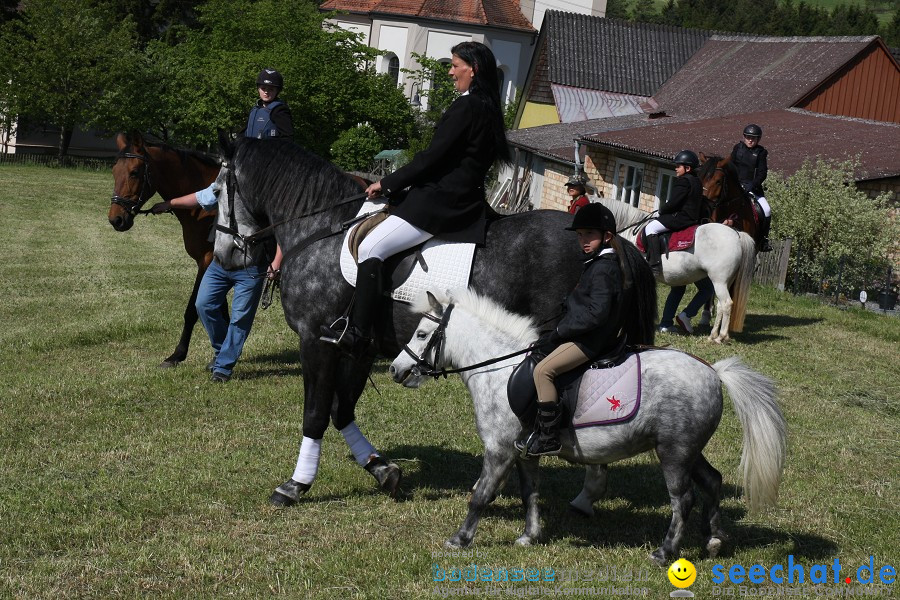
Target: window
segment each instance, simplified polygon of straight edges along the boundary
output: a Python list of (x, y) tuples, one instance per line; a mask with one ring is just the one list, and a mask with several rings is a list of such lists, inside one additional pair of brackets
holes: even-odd
[(660, 169), (658, 178), (654, 209), (658, 210), (664, 203), (668, 201), (671, 194), (673, 182), (676, 176), (674, 171)]
[(393, 80), (395, 84), (399, 84), (400, 63), (399, 58), (395, 55), (390, 57), (387, 70), (389, 77)]
[(618, 160), (616, 164), (613, 187), (614, 197), (619, 200), (629, 204), (634, 207), (638, 207), (640, 199), (640, 194), (643, 178), (643, 165), (634, 162), (623, 160)]

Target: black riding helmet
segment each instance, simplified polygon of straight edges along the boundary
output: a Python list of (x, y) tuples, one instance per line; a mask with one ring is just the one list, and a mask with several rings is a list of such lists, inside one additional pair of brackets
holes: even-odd
[(673, 162), (677, 165), (685, 165), (689, 166), (693, 169), (699, 168), (699, 159), (696, 153), (690, 150), (683, 150), (674, 156)]
[(257, 86), (268, 85), (278, 88), (279, 90), (283, 88), (283, 77), (276, 69), (262, 69), (257, 78), (256, 82)]
[(575, 214), (572, 225), (566, 228), (567, 230), (588, 229), (594, 229), (616, 233), (616, 223), (614, 215), (607, 207), (600, 203), (592, 203), (583, 207)]
[(746, 137), (752, 137), (761, 138), (762, 134), (762, 130), (761, 127), (755, 124), (748, 124), (743, 131), (743, 135)]

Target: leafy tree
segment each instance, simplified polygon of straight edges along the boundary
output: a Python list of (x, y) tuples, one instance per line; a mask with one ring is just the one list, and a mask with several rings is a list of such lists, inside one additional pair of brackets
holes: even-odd
[(773, 232), (775, 236), (794, 238), (790, 266), (795, 275), (813, 281), (820, 281), (827, 273), (835, 271), (835, 266), (842, 257), (851, 257), (855, 260), (845, 261), (842, 277), (854, 287), (863, 287), (871, 263), (885, 260), (900, 235), (900, 223), (891, 218), (888, 193), (873, 199), (855, 187), (853, 174), (859, 165), (858, 161), (833, 162), (817, 159), (806, 161), (795, 174), (789, 177), (770, 176), (767, 181), (767, 195), (774, 207)]
[(410, 74), (425, 109), (416, 113), (416, 119), (418, 126), (418, 135), (411, 139), (406, 150), (406, 161), (410, 160), (416, 153), (428, 147), (431, 141), (435, 127), (444, 112), (458, 95), (449, 72), (448, 64), (415, 52), (411, 55), (421, 67), (417, 70), (403, 69), (404, 73)]
[(636, 0), (630, 10), (630, 16), (631, 20), (636, 22), (653, 23), (659, 22), (660, 18), (656, 8), (656, 3), (652, 0)]
[(170, 45), (174, 45), (179, 39), (180, 35), (197, 24), (197, 7), (202, 4), (204, 0), (108, 0), (111, 8), (120, 20), (130, 16), (136, 22), (136, 29), (140, 44), (144, 46), (151, 40), (160, 40)]
[(96, 106), (109, 88), (121, 81), (130, 65), (128, 59), (135, 41), (134, 24), (128, 19), (118, 23), (110, 11), (94, 5), (88, 0), (29, 0), (20, 19), (9, 21), (3, 29), (4, 45), (16, 66), (9, 73), (13, 78), (13, 90), (27, 90), (27, 98), (16, 105), (21, 115), (59, 128), (59, 157), (65, 156), (74, 126), (97, 122)]
[(881, 34), (887, 46), (896, 47), (900, 46), (900, 8), (897, 8), (890, 22), (885, 27)]
[(607, 0), (605, 17), (610, 18), (617, 18), (625, 20), (629, 19), (629, 6), (630, 4), (629, 0)]
[(383, 142), (377, 131), (367, 123), (363, 123), (354, 128), (342, 132), (331, 148), (331, 154), (335, 163), (343, 169), (350, 171), (366, 171), (372, 163), (374, 158), (383, 148)]
[(256, 98), (255, 76), (264, 67), (276, 68), (283, 73), (286, 84), (281, 97), (290, 105), (294, 121), (295, 141), (324, 157), (343, 131), (354, 128), (358, 122), (368, 121), (390, 147), (403, 147), (414, 130), (413, 115), (406, 100), (387, 75), (376, 76), (368, 66), (374, 62), (375, 50), (361, 43), (355, 33), (323, 26), (324, 17), (309, 0), (210, 0), (199, 8), (199, 27), (186, 33), (180, 45), (169, 47), (159, 42), (151, 43), (148, 49), (158, 72), (166, 74), (160, 98), (167, 107), (169, 118), (165, 128), (181, 143), (200, 146), (215, 144), (218, 128), (234, 131), (243, 130), (249, 108)]

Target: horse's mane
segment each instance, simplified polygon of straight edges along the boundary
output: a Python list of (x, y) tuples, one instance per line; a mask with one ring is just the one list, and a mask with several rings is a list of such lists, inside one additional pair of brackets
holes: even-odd
[(624, 326), (629, 344), (653, 345), (655, 338), (655, 325), (658, 311), (656, 282), (649, 265), (635, 245), (621, 236), (616, 235), (612, 244), (615, 249), (623, 275), (624, 309)]
[[(706, 179), (712, 175), (719, 166), (718, 165), (724, 158), (720, 156), (709, 156), (699, 169), (697, 175), (701, 181)], [(733, 181), (738, 182), (738, 174), (737, 169), (733, 163), (729, 160), (725, 165), (721, 167), (725, 172), (727, 177), (733, 179)]]
[(233, 162), (238, 171), (239, 185), (245, 198), (262, 199), (273, 207), (278, 206), (297, 214), (332, 206), (335, 200), (361, 193), (359, 185), (333, 164), (306, 150), (289, 140), (280, 138), (264, 140), (249, 138), (239, 138), (234, 142), (222, 149), (226, 159)]
[[(432, 292), (436, 298), (444, 306), (451, 302), (473, 314), (487, 325), (501, 332), (513, 340), (525, 345), (535, 341), (537, 334), (533, 319), (510, 311), (486, 296), (482, 296), (470, 289), (462, 288), (446, 294)], [(426, 294), (422, 295), (413, 301), (411, 309), (417, 313), (423, 314), (431, 310)]]
[(165, 152), (169, 152), (177, 154), (183, 166), (191, 159), (195, 160), (207, 166), (218, 168), (220, 164), (219, 158), (197, 150), (176, 148), (163, 142), (144, 142), (145, 147), (150, 147), (157, 148)]

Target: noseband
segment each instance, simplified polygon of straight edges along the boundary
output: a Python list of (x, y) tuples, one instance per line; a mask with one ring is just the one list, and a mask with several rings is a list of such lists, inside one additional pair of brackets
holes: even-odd
[(119, 205), (130, 215), (144, 214), (150, 211), (141, 211), (140, 209), (153, 194), (153, 192), (144, 197), (145, 188), (151, 187), (149, 166), (145, 155), (129, 152), (121, 152), (118, 156), (119, 159), (126, 158), (132, 158), (141, 160), (144, 164), (144, 174), (136, 200), (126, 198), (115, 193), (115, 189), (111, 199), (111, 203)]
[[(411, 369), (411, 373), (416, 377), (424, 375), (433, 377), (437, 379), (441, 373), (438, 369), (442, 359), (447, 324), (451, 313), (455, 305), (450, 303), (445, 309), (441, 318), (426, 313), (424, 317), (439, 324), (427, 343), (420, 357), (406, 344), (402, 347), (408, 355), (416, 361), (415, 366)], [(434, 359), (433, 363), (428, 363), (427, 356), (432, 350), (434, 353)]]

